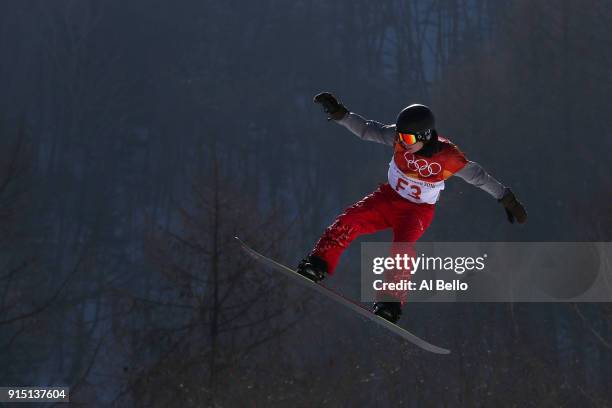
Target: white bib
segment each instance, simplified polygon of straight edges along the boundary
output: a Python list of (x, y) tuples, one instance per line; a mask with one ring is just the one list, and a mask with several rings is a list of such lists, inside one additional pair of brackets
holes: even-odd
[(389, 165), (388, 180), (391, 187), (404, 198), (415, 203), (422, 203), (435, 204), (438, 200), (440, 193), (444, 188), (444, 181), (430, 182), (409, 177), (400, 171), (393, 159), (392, 159)]

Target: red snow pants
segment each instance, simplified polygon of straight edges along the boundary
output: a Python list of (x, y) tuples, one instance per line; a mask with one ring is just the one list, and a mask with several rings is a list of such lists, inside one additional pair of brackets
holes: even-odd
[[(325, 231), (316, 244), (311, 254), (319, 257), (326, 261), (330, 276), (334, 273), (340, 257), (342, 253), (354, 239), (361, 235), (372, 233), (392, 227), (394, 244), (392, 248), (393, 255), (407, 253), (410, 257), (414, 256), (414, 250), (410, 244), (418, 240), (431, 223), (434, 213), (435, 205), (414, 203), (402, 197), (390, 187), (388, 183), (380, 185), (378, 189), (353, 205), (347, 208)], [(400, 271), (400, 276), (394, 275), (391, 280), (410, 279), (410, 271)], [(406, 293), (400, 292), (389, 294), (404, 303), (406, 299)], [(385, 281), (390, 281), (387, 276)]]

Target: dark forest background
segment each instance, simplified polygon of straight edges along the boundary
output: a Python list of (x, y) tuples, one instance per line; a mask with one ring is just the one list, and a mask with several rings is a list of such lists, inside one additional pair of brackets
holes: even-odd
[[(338, 212), (385, 181), (390, 152), (387, 147), (361, 141), (327, 120), (310, 99), (320, 90), (333, 91), (354, 112), (390, 124), (399, 110), (410, 103), (428, 103), (437, 115), (439, 131), (515, 191), (530, 212), (527, 226), (508, 225), (501, 207), (485, 193), (458, 180), (450, 180), (438, 206), (436, 219), (422, 239), (432, 241), (610, 241), (612, 237), (612, 136), (612, 4), (606, 0), (559, 0), (280, 1), (8, 0), (0, 4), (0, 385), (68, 385), (75, 404), (98, 406), (462, 406), (612, 406), (612, 309), (609, 304), (411, 304), (402, 321), (404, 327), (454, 352), (449, 357), (429, 354), (256, 266), (240, 253), (231, 238), (238, 234), (257, 249), (294, 266)], [(358, 245), (351, 247), (330, 284), (349, 296), (359, 297)], [(366, 240), (390, 238), (385, 232)]]

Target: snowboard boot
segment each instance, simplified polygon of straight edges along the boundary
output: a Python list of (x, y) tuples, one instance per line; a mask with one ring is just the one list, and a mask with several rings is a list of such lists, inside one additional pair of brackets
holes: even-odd
[(373, 306), (373, 313), (395, 324), (399, 319), (401, 315), (401, 306), (399, 302), (375, 302)]
[(302, 275), (316, 283), (324, 279), (324, 278), (327, 273), (327, 266), (326, 262), (322, 259), (313, 255), (311, 255), (306, 258), (302, 260), (299, 264), (297, 268), (297, 272)]

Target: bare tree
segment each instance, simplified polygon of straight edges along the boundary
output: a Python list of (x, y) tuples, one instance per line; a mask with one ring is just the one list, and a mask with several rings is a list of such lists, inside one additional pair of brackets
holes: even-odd
[(267, 253), (278, 255), (285, 246), (282, 239), (287, 232), (281, 214), (273, 210), (266, 214), (233, 183), (222, 175), (219, 162), (213, 158), (209, 173), (197, 178), (193, 188), (194, 204), (190, 210), (188, 205), (180, 209), (180, 224), (169, 228), (153, 228), (147, 238), (147, 252), (150, 263), (160, 274), (145, 291), (135, 290), (122, 294), (122, 298), (137, 305), (147, 323), (137, 331), (127, 326), (115, 329), (116, 333), (124, 333), (135, 348), (127, 387), (120, 396), (120, 400), (127, 396), (143, 406), (164, 405), (178, 399), (188, 406), (202, 404), (213, 405), (234, 389), (237, 380), (228, 374), (241, 366), (241, 362), (254, 351), (281, 335), (296, 321), (289, 315), (283, 278), (269, 275), (241, 253), (233, 238), (238, 234)]

